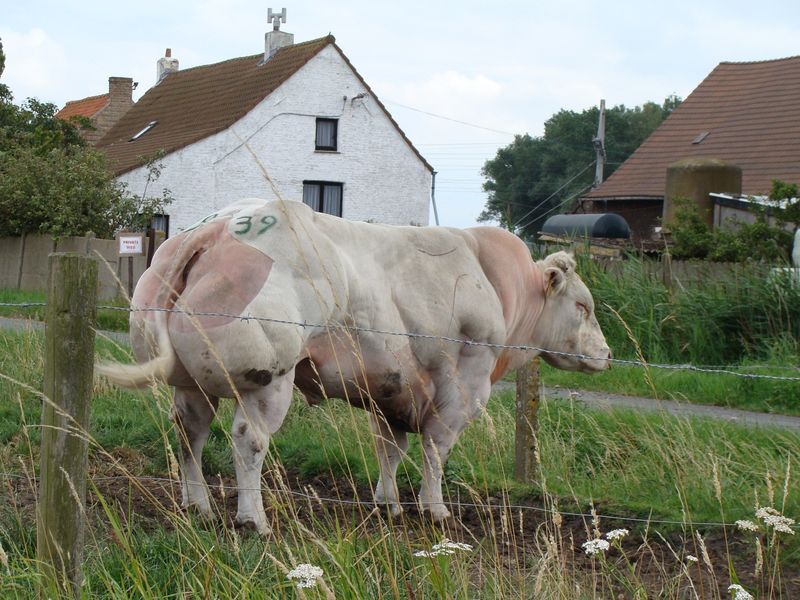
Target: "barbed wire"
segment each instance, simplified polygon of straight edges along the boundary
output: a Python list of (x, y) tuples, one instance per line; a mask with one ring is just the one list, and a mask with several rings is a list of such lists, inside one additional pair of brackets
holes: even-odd
[[(553, 516), (557, 515), (591, 519), (604, 519), (610, 521), (650, 524), (713, 527), (731, 527), (736, 523), (716, 522), (690, 522), (675, 520), (626, 516), (609, 514), (597, 514), (566, 511), (531, 505), (504, 503), (500, 504), (492, 503), (465, 502), (458, 500), (447, 500), (443, 502), (450, 509), (466, 508), (490, 510), (527, 510)], [(286, 488), (277, 488), (266, 486), (258, 488), (240, 488), (236, 486), (203, 482), (210, 490), (271, 492), (276, 494), (283, 493), (323, 504), (337, 504), (346, 506), (381, 507), (383, 503), (373, 501), (330, 497), (304, 493)], [(112, 476), (91, 477), (92, 482), (131, 480), (142, 482), (162, 483), (172, 485), (181, 485), (180, 481), (171, 478), (151, 476), (133, 476), (122, 475)], [(13, 473), (0, 472), (0, 478), (39, 482), (39, 478)], [(416, 501), (399, 501), (395, 504), (405, 507), (424, 507), (434, 503)], [(800, 524), (794, 524), (791, 529), (800, 530)]]
[[(639, 360), (588, 356), (590, 355), (552, 350), (530, 345), (518, 345), (500, 344), (446, 336), (413, 332), (400, 332), (338, 323), (326, 324), (303, 322), (252, 315), (238, 315), (220, 312), (192, 311), (177, 308), (151, 307), (146, 308), (97, 305), (96, 309), (126, 312), (159, 312), (183, 314), (193, 317), (220, 317), (247, 322), (251, 320), (309, 328), (329, 330), (338, 330), (404, 337), (461, 344), (466, 346), (485, 347), (503, 350), (529, 351), (584, 360), (605, 361), (612, 363), (654, 369), (687, 371), (710, 374), (727, 375), (747, 379), (756, 379), (792, 382), (800, 382), (800, 377), (746, 373), (733, 370), (740, 367), (730, 365), (719, 368), (693, 365), (688, 363), (676, 364), (652, 363)], [(0, 303), (0, 307), (44, 307), (47, 303)], [(794, 367), (780, 366), (775, 369), (794, 370)]]

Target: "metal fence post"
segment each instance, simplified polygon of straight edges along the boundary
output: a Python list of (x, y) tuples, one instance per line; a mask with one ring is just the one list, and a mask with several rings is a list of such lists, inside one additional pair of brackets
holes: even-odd
[(93, 380), (94, 340), (97, 288), (97, 261), (84, 255), (59, 253), (50, 255), (46, 317), (44, 394), (42, 420), (40, 482), (37, 527), (37, 555), (44, 575), (39, 597), (79, 597), (83, 577), (81, 565), (86, 518), (85, 506), (88, 447), (87, 435)]
[(538, 412), (540, 401), (540, 359), (536, 357), (517, 370), (516, 393), (516, 416), (514, 476), (518, 481), (529, 483), (536, 481), (538, 474), (538, 467), (535, 455), (537, 442), (538, 428)]

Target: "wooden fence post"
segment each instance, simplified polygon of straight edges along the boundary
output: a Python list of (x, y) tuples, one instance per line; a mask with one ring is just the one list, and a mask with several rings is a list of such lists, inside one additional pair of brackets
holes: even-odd
[(538, 475), (537, 464), (535, 456), (538, 427), (538, 412), (540, 401), (540, 359), (536, 357), (517, 370), (516, 395), (515, 461), (514, 466), (514, 475), (517, 480), (522, 482), (531, 483), (535, 481)]
[(46, 317), (44, 395), (42, 419), (40, 482), (37, 527), (37, 555), (44, 574), (39, 597), (79, 597), (82, 580), (81, 566), (86, 519), (85, 506), (88, 447), (87, 435), (93, 379), (94, 344), (97, 286), (97, 261), (84, 255), (59, 253), (50, 255)]

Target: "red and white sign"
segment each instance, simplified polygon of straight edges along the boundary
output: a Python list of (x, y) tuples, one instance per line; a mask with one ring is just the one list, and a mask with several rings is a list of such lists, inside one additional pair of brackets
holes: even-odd
[(144, 238), (143, 234), (129, 233), (120, 233), (117, 238), (118, 240), (118, 249), (119, 255), (128, 255), (126, 256), (140, 255), (144, 255)]

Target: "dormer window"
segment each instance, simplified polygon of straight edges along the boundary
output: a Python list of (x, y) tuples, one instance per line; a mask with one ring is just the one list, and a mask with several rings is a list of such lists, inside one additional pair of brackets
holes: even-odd
[(131, 141), (135, 141), (141, 137), (157, 125), (158, 121), (150, 121), (146, 126), (128, 140)]
[(329, 118), (316, 118), (316, 134), (315, 149), (319, 151), (337, 151), (337, 140), (338, 120)]

